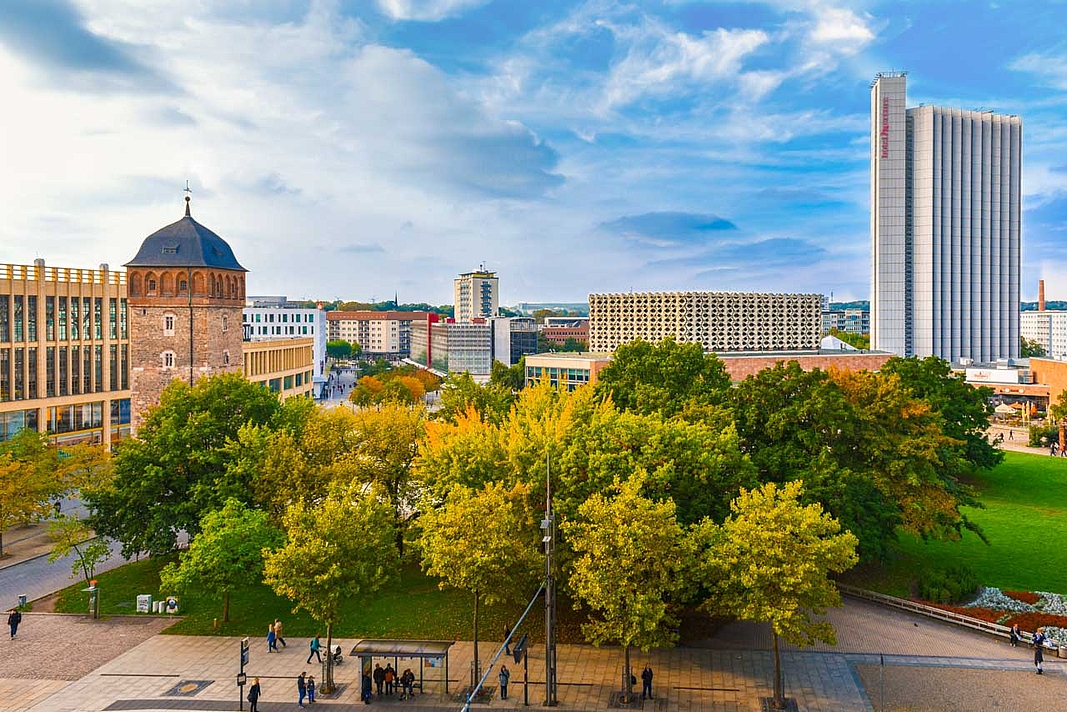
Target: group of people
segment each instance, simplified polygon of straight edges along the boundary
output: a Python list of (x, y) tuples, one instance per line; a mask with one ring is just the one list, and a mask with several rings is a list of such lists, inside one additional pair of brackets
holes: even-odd
[[(1044, 632), (1044, 627), (1038, 627), (1031, 640), (1030, 647), (1034, 649), (1034, 661), (1037, 675), (1043, 674), (1043, 651), (1047, 638)], [(1010, 643), (1011, 647), (1017, 647), (1022, 638), (1022, 634), (1018, 622), (1012, 625), (1009, 633)]]
[(279, 651), (277, 643), (281, 643), (282, 647), (286, 647), (286, 642), (283, 636), (283, 625), (280, 619), (275, 619), (269, 626), (267, 635), (268, 653)]
[(371, 676), (364, 673), (362, 683), (362, 698), (365, 704), (369, 704), (372, 689), (371, 682), (378, 696), (386, 695), (391, 696), (400, 690), (400, 700), (413, 699), (415, 676), (410, 668), (406, 668), (403, 673), (398, 676), (394, 667), (390, 663), (383, 669), (380, 664), (376, 664)]

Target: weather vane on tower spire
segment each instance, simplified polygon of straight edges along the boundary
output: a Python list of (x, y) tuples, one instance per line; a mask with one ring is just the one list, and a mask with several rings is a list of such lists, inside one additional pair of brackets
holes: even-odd
[(183, 192), (186, 193), (184, 200), (186, 204), (185, 209), (185, 217), (191, 217), (190, 207), (191, 195), (192, 192), (189, 186), (189, 180), (186, 181), (186, 186)]

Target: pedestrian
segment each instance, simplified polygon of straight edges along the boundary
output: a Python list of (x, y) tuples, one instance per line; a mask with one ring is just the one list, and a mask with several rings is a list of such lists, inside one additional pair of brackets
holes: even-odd
[(261, 688), (259, 678), (255, 677), (253, 680), (253, 684), (251, 685), (247, 694), (247, 699), (250, 704), (249, 712), (258, 712), (257, 706), (258, 700), (261, 694)]
[(1016, 623), (1011, 626), (1010, 633), (1010, 643), (1011, 647), (1017, 647), (1021, 637), (1021, 632), (1018, 623)]
[(646, 663), (641, 675), (642, 683), (642, 700), (646, 698), (653, 699), (652, 685), (653, 675), (653, 671), (649, 664)]
[(307, 689), (308, 699), (309, 703), (314, 703), (315, 701), (316, 684), (313, 676), (309, 676), (307, 680)]
[(276, 635), (273, 623), (272, 622), (269, 626), (267, 637), (268, 649), (268, 653), (275, 652), (277, 651), (277, 642)]
[(306, 662), (306, 664), (310, 664), (312, 656), (316, 657), (319, 663), (322, 664), (321, 652), (320, 654), (321, 646), (320, 637), (316, 635), (310, 643), (310, 653)]
[(18, 608), (13, 608), (9, 610), (8, 623), (10, 630), (10, 639), (14, 640), (17, 634), (17, 630), (21, 622), (22, 618), (22, 613), (16, 609)]
[(361, 697), (364, 703), (369, 705), (372, 693), (372, 681), (370, 676), (365, 671), (362, 676), (361, 689)]
[(377, 695), (382, 697), (383, 691), (383, 686), (385, 678), (385, 672), (377, 662), (373, 673), (373, 679), (375, 686)]
[(1009, 429), (1009, 441), (1015, 440), (1014, 439), (1014, 431), (1011, 429)]
[(286, 642), (283, 636), (283, 625), (280, 619), (275, 619), (274, 626), (275, 633), (277, 642), (280, 642), (283, 647), (286, 647)]
[(500, 685), (500, 700), (506, 700), (508, 696), (508, 685), (510, 678), (510, 673), (506, 665), (502, 665), (498, 677)]
[(1043, 665), (1043, 649), (1046, 638), (1044, 634), (1044, 627), (1039, 627), (1032, 638), (1031, 647), (1034, 648), (1034, 661), (1036, 668), (1036, 673), (1039, 675), (1043, 674), (1042, 663)]
[(400, 699), (413, 699), (413, 686), (415, 677), (410, 668), (407, 668), (401, 676), (400, 681), (403, 688), (403, 693)]
[(303, 702), (307, 694), (306, 672), (302, 672), (297, 679), (298, 701), (298, 706), (302, 707), (304, 706)]
[(509, 624), (505, 623), (504, 628), (505, 654), (511, 655), (510, 642), (511, 630)]
[(396, 673), (391, 664), (387, 664), (384, 672), (385, 690), (387, 695), (392, 695), (395, 691), (395, 687)]

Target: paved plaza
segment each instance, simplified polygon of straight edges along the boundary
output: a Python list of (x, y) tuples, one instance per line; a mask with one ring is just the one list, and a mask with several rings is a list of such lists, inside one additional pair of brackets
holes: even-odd
[[(1067, 698), (1066, 661), (1047, 660), (1045, 676), (1035, 676), (1029, 649), (1010, 648), (1005, 641), (850, 598), (845, 607), (829, 616), (838, 628), (838, 646), (797, 650), (784, 645), (782, 658), (787, 694), (797, 700), (799, 709), (820, 712), (866, 710), (1016, 709)], [(168, 621), (149, 617), (122, 617), (93, 623), (76, 616), (28, 614), (17, 641), (0, 640), (0, 709), (60, 712), (72, 710), (237, 710), (238, 638), (156, 635)], [(773, 668), (770, 637), (765, 627), (735, 622), (700, 646), (633, 654), (632, 663), (638, 672), (648, 661), (655, 671), (655, 700), (643, 703), (646, 711), (680, 710), (684, 712), (760, 710), (759, 698), (770, 694)], [(559, 708), (573, 710), (607, 710), (621, 674), (622, 655), (619, 649), (566, 644), (559, 649)], [(264, 640), (254, 638), (248, 674), (262, 678), (262, 712), (297, 711), (295, 677), (303, 670), (320, 677), (317, 664), (306, 665), (308, 639), (288, 638), (288, 648), (268, 656)], [(400, 710), (459, 710), (463, 704), (444, 692), (441, 668), (422, 668), (427, 686), (414, 702), (377, 698), (373, 704)], [(358, 708), (358, 665), (347, 657), (334, 676), (344, 687), (337, 697), (317, 704), (340, 711)], [(454, 695), (466, 681), (472, 654), (472, 644), (459, 641), (449, 654), (449, 689)], [(522, 667), (506, 659), (512, 674), (508, 701), (496, 697), (476, 708), (514, 709), (523, 708)], [(532, 648), (530, 659), (530, 706), (543, 706), (543, 649)], [(496, 649), (483, 642), (483, 663), (489, 663)], [(339, 640), (346, 654), (358, 640)], [(416, 661), (400, 660), (396, 664), (418, 670)], [(186, 684), (191, 694), (167, 695)], [(487, 683), (496, 692), (495, 670)]]

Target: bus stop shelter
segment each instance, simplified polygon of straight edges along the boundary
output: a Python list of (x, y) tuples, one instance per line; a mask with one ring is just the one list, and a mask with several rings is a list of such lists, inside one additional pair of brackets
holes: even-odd
[(418, 683), (420, 694), (424, 691), (424, 672), (426, 668), (443, 670), (444, 693), (448, 695), (448, 651), (455, 641), (395, 640), (364, 639), (351, 649), (350, 658), (359, 658), (362, 672), (367, 675), (372, 675), (374, 658), (392, 658), (393, 667), (399, 677), (399, 659), (415, 659), (419, 661)]

